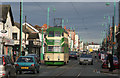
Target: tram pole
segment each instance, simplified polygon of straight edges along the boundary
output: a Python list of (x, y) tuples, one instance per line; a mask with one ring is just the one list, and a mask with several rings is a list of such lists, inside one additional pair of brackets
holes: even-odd
[(48, 8), (48, 12), (47, 15), (48, 13), (47, 18), (47, 29), (49, 25), (49, 6)]
[(43, 27), (42, 29), (42, 46), (41, 57), (41, 63), (43, 63)]
[(64, 28), (64, 19), (62, 19), (62, 28)]
[(21, 0), (20, 5), (20, 43), (19, 41), (20, 47), (20, 51), (22, 57), (22, 28), (23, 16), (23, 0)]

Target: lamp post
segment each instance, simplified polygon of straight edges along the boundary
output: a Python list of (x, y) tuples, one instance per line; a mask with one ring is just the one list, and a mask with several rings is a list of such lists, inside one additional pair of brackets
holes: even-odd
[(113, 20), (114, 18), (113, 23), (113, 34), (112, 32), (113, 36), (113, 43), (112, 50), (112, 54), (114, 54), (114, 48), (115, 36), (115, 13), (116, 9), (115, 11), (116, 5), (116, 4), (115, 0), (114, 1), (114, 15)]
[(43, 27), (42, 30), (42, 46), (41, 57), (41, 63), (43, 63), (43, 49), (44, 51), (43, 46), (44, 48), (43, 44), (44, 46), (43, 39)]
[[(48, 6), (47, 18), (47, 29), (49, 25), (49, 18), (50, 12), (50, 8)], [(57, 11), (55, 10), (57, 9), (53, 8), (53, 12)]]
[(22, 57), (22, 28), (23, 16), (23, 0), (21, 0), (20, 5), (20, 42), (19, 40), (20, 47), (20, 51)]
[[(106, 17), (107, 17), (108, 21), (106, 25), (106, 52), (107, 52), (107, 49), (109, 51), (109, 48), (107, 48), (109, 46), (109, 40), (107, 44), (107, 38), (110, 38), (110, 16), (104, 16), (104, 19), (106, 19)], [(107, 27), (108, 27), (108, 28)], [(107, 30), (108, 29), (108, 30)], [(108, 33), (107, 33), (108, 32)], [(107, 45), (108, 45), (108, 46)]]
[[(112, 29), (113, 27), (112, 38), (112, 43), (113, 41), (112, 46), (112, 54), (114, 54), (114, 50), (115, 38), (115, 17), (116, 13), (115, 15), (116, 11), (115, 13), (116, 9), (116, 1), (114, 0), (114, 12), (113, 21), (113, 25)], [(111, 3), (107, 3), (105, 4), (109, 6), (110, 4)]]
[[(7, 33), (7, 30), (5, 30), (5, 20), (1, 19), (0, 19), (3, 23), (3, 30), (1, 30), (1, 33)], [(2, 50), (2, 54), (4, 54), (4, 46), (5, 44), (4, 39), (4, 35), (2, 38), (2, 45), (3, 43)]]

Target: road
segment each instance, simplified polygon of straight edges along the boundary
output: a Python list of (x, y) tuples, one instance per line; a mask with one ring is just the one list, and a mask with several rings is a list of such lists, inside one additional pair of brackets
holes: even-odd
[[(60, 77), (58, 76), (64, 76), (62, 77), (66, 76), (75, 77), (79, 77), (84, 76), (82, 77), (86, 76), (87, 77), (92, 76), (96, 77), (95, 76), (115, 76), (115, 77), (119, 75), (117, 74), (112, 74), (100, 73), (99, 70), (101, 70), (101, 61), (99, 59), (95, 59), (94, 57), (94, 64), (92, 65), (79, 65), (78, 60), (77, 60), (73, 58), (74, 59), (70, 59), (69, 63), (67, 65), (59, 66), (54, 66), (40, 65), (40, 69), (38, 70), (40, 70), (39, 74), (34, 74), (31, 72), (23, 72), (23, 74), (19, 74), (16, 76), (20, 76), (17, 78), (21, 77), (20, 78), (24, 76), (24, 77), (26, 76), (30, 76), (30, 78), (40, 77), (40, 76), (42, 77), (47, 76), (51, 77), (49, 76), (53, 77), (52, 76), (58, 77), (56, 76)], [(107, 77), (109, 78), (111, 77)], [(78, 58), (79, 60), (79, 57)]]

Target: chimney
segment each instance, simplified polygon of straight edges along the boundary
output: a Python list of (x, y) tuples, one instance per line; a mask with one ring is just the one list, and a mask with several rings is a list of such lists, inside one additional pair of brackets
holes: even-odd
[(66, 30), (66, 26), (64, 26), (65, 31)]

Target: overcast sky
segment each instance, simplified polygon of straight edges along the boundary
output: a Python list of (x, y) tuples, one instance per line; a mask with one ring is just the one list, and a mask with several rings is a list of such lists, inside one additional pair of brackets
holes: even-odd
[[(108, 6), (105, 5), (105, 2), (24, 2), (23, 9), (23, 14), (24, 18), (26, 14), (27, 18), (27, 22), (31, 23), (33, 26), (36, 25), (42, 26), (42, 25), (47, 23), (47, 12), (48, 6), (50, 9), (50, 26), (53, 26), (53, 18), (64, 18), (65, 22), (64, 25), (68, 28), (72, 27), (78, 34), (80, 39), (85, 40), (83, 41), (93, 42), (91, 41), (95, 42), (100, 43), (103, 38), (103, 33), (102, 33), (106, 28), (106, 27), (101, 25), (104, 23), (107, 23), (108, 20), (106, 19), (105, 21), (104, 16), (108, 16), (108, 15), (112, 17), (114, 14), (114, 4), (112, 3)], [(20, 6), (18, 2), (11, 2), (13, 3), (7, 2), (9, 3), (2, 3), (5, 4), (10, 4), (12, 8), (14, 19), (17, 22), (19, 22), (20, 17), (19, 14), (19, 10)], [(118, 2), (116, 5), (116, 25), (118, 25)], [(54, 12), (53, 13), (53, 8), (56, 8), (56, 11)], [(67, 20), (68, 18), (68, 22), (67, 24)]]

